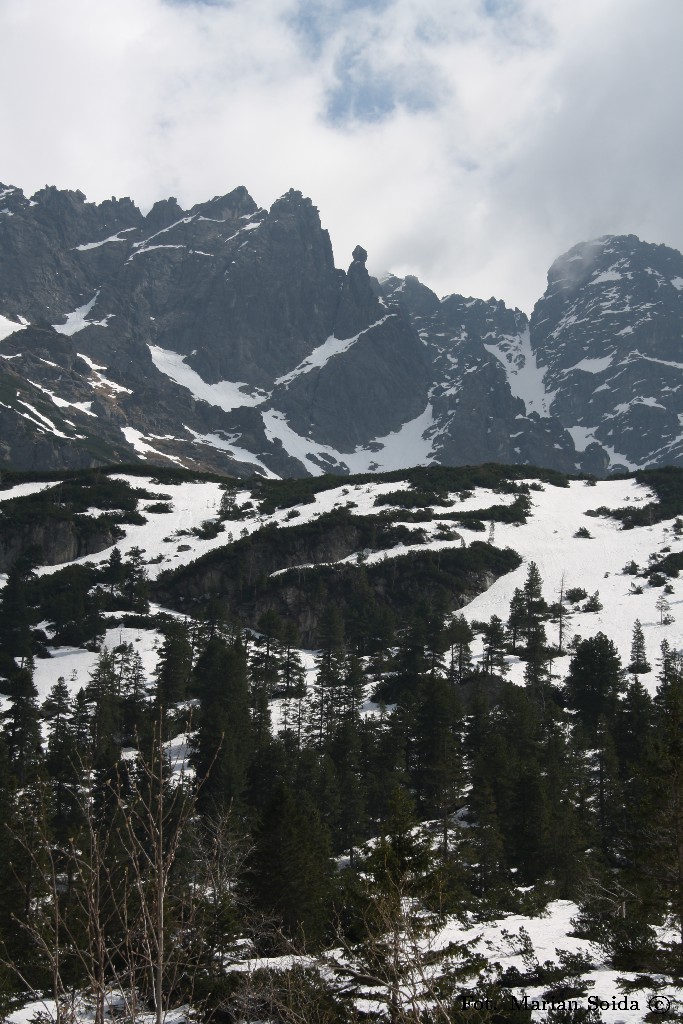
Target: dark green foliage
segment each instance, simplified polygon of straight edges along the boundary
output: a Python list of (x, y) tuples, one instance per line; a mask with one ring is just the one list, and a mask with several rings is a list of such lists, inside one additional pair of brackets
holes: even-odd
[(31, 586), (35, 579), (34, 569), (38, 563), (33, 550), (18, 559), (9, 571), (6, 583), (0, 594), (0, 657), (3, 656), (7, 664), (0, 669), (11, 676), (14, 671), (14, 661), (22, 668), (31, 662), (35, 646), (31, 627), (39, 621), (36, 608), (31, 596)]
[[(388, 482), (408, 480), (416, 491), (438, 496), (483, 487), (510, 493), (515, 491), (514, 481), (534, 479), (556, 486), (568, 486), (568, 477), (560, 472), (525, 466), (515, 466), (496, 464), (477, 466), (448, 467), (444, 466), (422, 467), (385, 473), (382, 479)], [(261, 480), (256, 483), (262, 511), (268, 514), (276, 510), (313, 501), (316, 494), (338, 487), (345, 483), (354, 484), (374, 482), (377, 477), (369, 473), (345, 477), (326, 475), (320, 477), (284, 480)]]
[(587, 514), (604, 516), (619, 520), (625, 530), (637, 526), (650, 525), (676, 517), (683, 513), (683, 470), (676, 466), (663, 466), (653, 469), (638, 470), (624, 478), (633, 478), (640, 484), (654, 491), (658, 501), (611, 510), (602, 507)]
[[(228, 610), (256, 629), (262, 603), (278, 611), (284, 617), (319, 618), (320, 609), (333, 600), (345, 620), (347, 634), (362, 653), (372, 653), (383, 642), (388, 624), (387, 613), (395, 617), (397, 626), (408, 622), (416, 605), (426, 601), (443, 613), (460, 605), (464, 593), (475, 591), (487, 573), (497, 577), (519, 566), (519, 556), (509, 549), (502, 550), (481, 542), (472, 542), (468, 547), (410, 553), (402, 557), (360, 566), (348, 564), (301, 569), (270, 575), (288, 564), (300, 564), (302, 550), (306, 550), (306, 561), (325, 560), (324, 551), (330, 551), (330, 540), (349, 529), (353, 531), (339, 552), (340, 556), (361, 546), (373, 547), (373, 538), (368, 533), (366, 546), (359, 539), (357, 530), (375, 530), (374, 545), (384, 535), (381, 527), (360, 518), (360, 524), (348, 524), (351, 517), (338, 511), (313, 523), (278, 531), (267, 527), (227, 548), (214, 551), (173, 573), (163, 574), (154, 588), (156, 598), (172, 602), (189, 590), (197, 604), (206, 602), (214, 588), (219, 588)], [(302, 637), (304, 644), (315, 646), (318, 642), (318, 628), (308, 627)], [(358, 615), (359, 597), (367, 603), (362, 614)]]
[(630, 651), (631, 660), (627, 670), (637, 677), (640, 674), (644, 674), (651, 671), (651, 667), (647, 660), (646, 653), (645, 640), (640, 620), (636, 619), (633, 629), (632, 637), (631, 652)]
[[(220, 965), (249, 934), (260, 953), (284, 953), (290, 943), (310, 949), (342, 944), (357, 967), (382, 973), (380, 1000), (398, 1021), (398, 992), (446, 912), (492, 916), (541, 906), (550, 898), (577, 900), (582, 908), (580, 925), (619, 969), (653, 970), (682, 962), (683, 880), (678, 853), (683, 847), (683, 675), (680, 658), (665, 646), (655, 702), (638, 682), (645, 665), (642, 631), (635, 627), (628, 677), (623, 675), (614, 645), (602, 634), (575, 642), (566, 688), (554, 685), (546, 626), (559, 607), (547, 608), (537, 567), (530, 563), (525, 583), (513, 596), (507, 628), (496, 618), (476, 625), (485, 647), (480, 670), (471, 668), (472, 627), (456, 609), (494, 577), (520, 565), (515, 553), (479, 543), (370, 563), (299, 569), (311, 553), (337, 563), (350, 552), (416, 538), (383, 517), (354, 518), (339, 510), (319, 523), (258, 531), (155, 585), (155, 596), (170, 596), (203, 613), (199, 621), (146, 617), (147, 583), (142, 551), (124, 558), (116, 548), (100, 567), (78, 565), (38, 578), (18, 562), (0, 599), (0, 633), (7, 700), (0, 746), (0, 818), (36, 844), (42, 827), (44, 850), (65, 850), (73, 837), (84, 838), (83, 793), (89, 792), (119, 896), (133, 862), (124, 856), (122, 810), (140, 808), (139, 769), (120, 753), (135, 745), (147, 756), (154, 748), (154, 730), (165, 738), (191, 731), (197, 805), (173, 878), (168, 948), (203, 951), (201, 987), (225, 1019), (244, 1011)], [(62, 678), (38, 708), (30, 665), (40, 643), (35, 623), (51, 620), (58, 643), (96, 642), (105, 621), (160, 627), (163, 636), (151, 694), (134, 645), (102, 650), (87, 687), (72, 699)], [(32, 908), (50, 907), (42, 886), (49, 873), (22, 857), (20, 841), (0, 833), (0, 933), (42, 990), (49, 987), (48, 971), (10, 915), (25, 922)], [(253, 1014), (350, 1022), (363, 980), (345, 976), (348, 999), (332, 991), (315, 973), (293, 971), (268, 980), (268, 993), (251, 988)], [(415, 471), (405, 504), (438, 503), (479, 471)], [(455, 968), (437, 983), (451, 997), (456, 978), (473, 992), (501, 989), (478, 978), (483, 966), (468, 951), (452, 950)], [(581, 987), (581, 969), (534, 962), (524, 983), (545, 986), (549, 995)], [(340, 480), (259, 483), (264, 501), (301, 500)], [(246, 873), (221, 850), (227, 820), (249, 854)], [(510, 649), (525, 661), (526, 688), (507, 684), (503, 672)], [(298, 645), (315, 642), (318, 677), (308, 692)], [(517, 511), (529, 497), (518, 482), (485, 469), (498, 490), (512, 494)], [(201, 895), (202, 910), (191, 925), (174, 914), (191, 892)], [(674, 920), (680, 939), (663, 952), (654, 928)], [(119, 942), (126, 931), (109, 892), (110, 935)], [(74, 986), (84, 985), (81, 967), (68, 961)], [(587, 597), (579, 586), (560, 595), (573, 603)], [(365, 717), (368, 694), (381, 705), (377, 714)], [(101, 611), (130, 612), (104, 620)], [(466, 1020), (450, 1001), (451, 1017)]]
[(602, 610), (603, 606), (600, 600), (599, 592), (597, 591), (587, 599), (582, 609), (583, 612), (598, 612)]
[[(0, 508), (0, 521), (5, 530), (36, 523), (43, 525), (47, 523), (70, 522), (83, 538), (96, 531), (102, 531), (103, 526), (114, 526), (121, 523), (145, 523), (144, 519), (136, 510), (140, 498), (155, 497), (143, 489), (134, 489), (124, 480), (114, 479), (96, 471), (69, 478), (67, 473), (53, 487), (32, 495), (5, 500)], [(105, 515), (94, 518), (84, 515), (76, 516), (93, 508), (103, 511)]]
[(571, 661), (565, 687), (568, 705), (577, 712), (579, 719), (588, 732), (593, 734), (601, 717), (611, 718), (615, 714), (617, 697), (622, 688), (621, 673), (621, 662), (614, 644), (600, 631), (595, 636), (579, 642)]
[(256, 905), (267, 912), (276, 914), (287, 936), (312, 950), (321, 944), (328, 928), (328, 906), (332, 891), (332, 866), (327, 833), (316, 812), (300, 796), (298, 800), (287, 786), (280, 784), (275, 789), (255, 834), (255, 847), (250, 859), (249, 883)]
[(177, 703), (186, 699), (192, 668), (193, 654), (189, 623), (173, 619), (164, 629), (164, 640), (159, 652), (156, 673), (156, 700), (161, 707), (167, 710)]
[(211, 810), (226, 808), (240, 799), (246, 783), (246, 776), (252, 741), (252, 729), (249, 711), (246, 656), (243, 644), (238, 637), (226, 639), (214, 634), (198, 658), (192, 674), (191, 691), (199, 700), (199, 709), (195, 721), (196, 731), (193, 743), (192, 763), (202, 784), (200, 792), (201, 807)]

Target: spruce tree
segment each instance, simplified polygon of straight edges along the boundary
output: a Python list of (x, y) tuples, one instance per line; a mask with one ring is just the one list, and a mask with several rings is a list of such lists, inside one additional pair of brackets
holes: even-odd
[(14, 672), (11, 682), (11, 690), (8, 701), (8, 707), (0, 716), (4, 724), (4, 735), (11, 768), (16, 777), (19, 788), (23, 788), (36, 776), (43, 757), (41, 741), (40, 716), (32, 669), (25, 667)]
[(503, 622), (497, 615), (493, 615), (487, 625), (483, 629), (483, 644), (482, 671), (487, 675), (506, 675), (508, 668), (505, 658), (506, 639)]
[(600, 717), (613, 718), (616, 711), (618, 694), (622, 691), (621, 662), (615, 645), (600, 631), (593, 637), (579, 641), (571, 660), (565, 686), (568, 706), (577, 712), (579, 719), (589, 734), (594, 734)]
[(472, 672), (472, 661), (470, 645), (474, 637), (474, 632), (469, 623), (462, 614), (457, 614), (446, 628), (446, 639), (450, 646), (450, 656), (448, 666), (448, 677), (451, 682), (459, 684)]
[(630, 657), (630, 662), (627, 669), (636, 679), (638, 675), (647, 673), (651, 671), (651, 667), (647, 660), (646, 652), (645, 639), (640, 620), (636, 619), (633, 627)]
[(317, 813), (310, 805), (304, 793), (298, 793), (298, 800), (289, 788), (282, 783), (276, 786), (254, 835), (254, 849), (249, 862), (249, 882), (253, 900), (258, 908), (278, 918), (286, 935), (311, 950), (320, 946), (327, 930), (328, 909), (332, 888), (332, 868), (328, 835)]
[(190, 636), (190, 628), (188, 622), (175, 619), (164, 628), (164, 639), (160, 648), (155, 672), (156, 686), (156, 700), (158, 705), (167, 710), (187, 698), (189, 683), (192, 669), (193, 651)]
[(216, 634), (208, 642), (197, 660), (193, 673), (192, 688), (199, 700), (195, 734), (192, 745), (192, 763), (202, 784), (199, 799), (201, 808), (218, 809), (226, 807), (239, 800), (246, 784), (246, 774), (252, 748), (252, 727), (250, 718), (245, 647), (238, 636), (226, 639)]

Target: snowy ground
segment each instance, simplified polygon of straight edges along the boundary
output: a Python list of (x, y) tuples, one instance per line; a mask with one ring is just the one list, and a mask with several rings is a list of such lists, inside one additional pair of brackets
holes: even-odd
[[(683, 647), (683, 583), (671, 579), (675, 592), (668, 597), (675, 622), (662, 626), (655, 604), (663, 590), (644, 585), (642, 595), (631, 594), (631, 583), (644, 584), (643, 580), (622, 573), (623, 567), (633, 559), (641, 569), (647, 567), (649, 555), (670, 545), (672, 552), (683, 551), (683, 538), (673, 535), (671, 521), (624, 531), (615, 519), (585, 516), (586, 511), (600, 507), (616, 508), (649, 501), (649, 491), (631, 480), (598, 482), (594, 487), (573, 481), (568, 489), (546, 485), (543, 492), (532, 491), (533, 510), (528, 522), (520, 526), (495, 523), (495, 545), (501, 547), (511, 547), (523, 557), (523, 565), (497, 581), (462, 611), (469, 620), (488, 620), (494, 613), (506, 621), (514, 589), (523, 586), (530, 560), (536, 563), (544, 583), (543, 592), (548, 603), (558, 601), (563, 576), (565, 588), (580, 586), (590, 595), (598, 591), (604, 607), (599, 613), (574, 613), (565, 621), (565, 639), (570, 639), (575, 633), (586, 639), (601, 631), (614, 641), (625, 664), (629, 662), (633, 625), (638, 618), (643, 627), (652, 673), (640, 677), (643, 684), (653, 692), (656, 682), (656, 665), (662, 640), (666, 639), (674, 650)], [(511, 680), (522, 682), (523, 665), (511, 658)], [(568, 668), (569, 658), (556, 660), (553, 670), (563, 676)], [(594, 539), (577, 538), (572, 535), (581, 527), (586, 527)], [(551, 642), (558, 639), (549, 623), (547, 636)], [(474, 539), (475, 535), (461, 531)]]
[[(500, 579), (462, 610), (468, 620), (487, 620), (494, 614), (506, 621), (514, 589), (523, 586), (530, 562), (535, 560), (543, 580), (544, 597), (550, 602), (558, 601), (560, 589), (581, 586), (591, 595), (598, 590), (604, 610), (596, 613), (573, 612), (565, 618), (565, 641), (577, 634), (585, 638), (602, 631), (615, 642), (624, 663), (628, 664), (633, 627), (637, 618), (642, 622), (652, 672), (641, 679), (651, 691), (656, 684), (656, 667), (661, 641), (666, 639), (673, 649), (683, 649), (683, 584), (672, 579), (673, 592), (668, 598), (675, 621), (662, 626), (655, 605), (662, 589), (643, 586), (643, 595), (633, 595), (631, 586), (645, 581), (621, 572), (632, 559), (641, 568), (647, 567), (649, 556), (667, 546), (674, 552), (683, 550), (683, 537), (674, 536), (671, 521), (625, 531), (615, 519), (587, 516), (586, 511), (602, 506), (614, 508), (647, 502), (651, 497), (645, 488), (631, 480), (597, 482), (593, 487), (576, 481), (566, 488), (544, 485), (544, 490), (531, 492), (532, 510), (526, 525), (495, 523), (494, 545), (512, 548), (522, 556), (522, 566)], [(257, 508), (247, 508), (239, 519), (225, 521), (224, 530), (213, 539), (201, 540), (188, 532), (206, 520), (217, 520), (222, 491), (218, 483), (205, 482), (158, 485), (151, 478), (121, 477), (134, 486), (169, 495), (173, 514), (149, 512), (152, 501), (140, 500), (139, 507), (148, 520), (145, 525), (125, 526), (126, 537), (116, 544), (124, 556), (135, 546), (143, 550), (149, 576), (155, 578), (161, 571), (187, 564), (209, 551), (271, 523), (284, 529), (307, 523), (336, 508), (345, 507), (358, 516), (378, 515), (393, 506), (375, 504), (376, 497), (408, 489), (408, 482), (344, 484), (316, 495), (315, 500), (294, 507), (299, 516), (289, 519), (292, 509), (281, 509), (270, 515), (259, 514)], [(368, 564), (386, 557), (399, 557), (410, 552), (460, 547), (462, 537), (466, 543), (483, 540), (488, 535), (455, 525), (457, 539), (442, 539), (436, 534), (440, 513), (464, 511), (511, 503), (515, 496), (480, 488), (463, 501), (454, 493), (449, 508), (434, 508), (432, 523), (405, 523), (412, 531), (425, 530), (427, 542), (398, 546), (390, 550), (354, 552), (342, 561), (353, 563), (361, 558)], [(82, 650), (60, 649), (49, 662), (38, 661), (36, 679), (41, 695), (61, 674), (69, 681), (76, 671), (79, 686), (84, 684), (97, 656)], [(152, 671), (153, 659), (148, 631), (124, 630), (108, 631), (107, 646), (133, 641)], [(55, 484), (25, 483), (0, 494), (0, 499), (32, 493)], [(524, 664), (510, 657), (510, 679), (522, 683)], [(109, 559), (111, 547), (78, 562), (100, 564)], [(252, 494), (246, 487), (235, 494), (238, 508), (252, 503)], [(568, 667), (569, 657), (556, 660), (552, 670), (562, 678)], [(579, 527), (587, 527), (593, 539), (574, 537)], [(56, 572), (63, 566), (47, 566), (38, 570), (39, 574)], [(312, 654), (303, 653), (312, 682)], [(549, 641), (556, 641), (556, 626), (548, 625)], [(280, 709), (273, 707), (273, 719), (277, 722)]]
[[(642, 622), (650, 662), (655, 670), (660, 642), (665, 638), (675, 650), (683, 647), (683, 583), (672, 579), (671, 610), (677, 621), (662, 627), (654, 604), (662, 589), (643, 586), (643, 595), (632, 595), (631, 586), (645, 581), (622, 573), (623, 567), (632, 560), (645, 569), (650, 555), (669, 545), (673, 552), (683, 551), (683, 539), (675, 536), (670, 522), (624, 531), (616, 520), (586, 516), (588, 509), (643, 504), (652, 498), (646, 489), (631, 480), (598, 482), (595, 486), (573, 481), (568, 488), (550, 486), (531, 492), (532, 512), (526, 525), (495, 523), (495, 546), (512, 548), (521, 554), (524, 563), (462, 609), (468, 620), (488, 620), (494, 613), (506, 621), (514, 588), (524, 585), (530, 561), (535, 560), (544, 583), (544, 595), (549, 602), (558, 600), (560, 587), (582, 586), (589, 595), (598, 590), (604, 607), (599, 613), (573, 613), (566, 623), (566, 639), (576, 634), (589, 638), (601, 630), (615, 642), (624, 662), (628, 663), (634, 620)], [(126, 537), (117, 544), (124, 555), (136, 546), (144, 550), (150, 576), (193, 560), (208, 551), (272, 522), (282, 528), (304, 524), (339, 506), (359, 515), (377, 515), (392, 506), (374, 504), (376, 496), (407, 489), (408, 482), (344, 484), (316, 495), (315, 500), (295, 507), (299, 515), (289, 520), (290, 508), (267, 516), (246, 508), (240, 519), (225, 521), (224, 531), (211, 541), (176, 533), (217, 518), (222, 489), (215, 483), (157, 484), (151, 478), (125, 477), (131, 485), (170, 495), (173, 515), (145, 511), (152, 501), (142, 499), (138, 506), (149, 521), (143, 526), (125, 526)], [(515, 935), (524, 927), (532, 941), (539, 961), (557, 958), (556, 949), (591, 952), (586, 941), (567, 936), (576, 907), (560, 900), (550, 905), (546, 916), (534, 918), (512, 916), (493, 923), (468, 927), (452, 919), (436, 941), (477, 941), (478, 947), (503, 964), (524, 967), (517, 947), (502, 931)], [(651, 1009), (647, 1001), (658, 995), (683, 999), (683, 992), (636, 990), (627, 997), (638, 1006), (624, 1009), (612, 1003), (624, 999), (616, 973), (598, 966), (587, 976), (594, 983), (589, 992), (610, 1004), (601, 1010), (603, 1018), (613, 1024), (640, 1024)], [(61, 675), (74, 692), (87, 683), (98, 654), (74, 648), (58, 648), (49, 659), (37, 659), (35, 677), (41, 702)], [(413, 529), (425, 529), (428, 542), (399, 548), (385, 554), (398, 557), (410, 550), (459, 546), (460, 540), (442, 540), (434, 536), (440, 513), (462, 511), (510, 503), (515, 497), (480, 489), (462, 502), (454, 493), (450, 509), (435, 508), (433, 523), (406, 523)], [(130, 642), (141, 655), (148, 679), (152, 678), (161, 637), (157, 631), (117, 626), (106, 631), (107, 648)], [(169, 751), (178, 773), (186, 770), (188, 737), (182, 734), (173, 741)], [(0, 492), (0, 500), (38, 492), (56, 483), (29, 483)], [(315, 652), (305, 651), (301, 654), (309, 687), (315, 679)], [(42, 1004), (34, 1004), (8, 1017), (12, 1024), (24, 1024)], [(270, 705), (274, 730), (283, 726), (284, 701)], [(467, 543), (484, 540), (488, 535), (454, 526)], [(524, 665), (511, 658), (510, 678), (521, 684)], [(247, 485), (235, 495), (238, 508), (253, 500)], [(101, 563), (109, 559), (111, 548), (79, 561)], [(553, 671), (563, 676), (570, 660), (565, 658), (556, 661)], [(657, 682), (655, 671), (641, 678), (651, 691)], [(587, 527), (593, 539), (575, 538), (578, 528)], [(529, 999), (541, 998), (541, 989), (528, 989)], [(361, 553), (369, 561), (386, 553)], [(57, 571), (61, 565), (40, 569), (40, 573)], [(554, 627), (548, 626), (549, 640), (555, 640)], [(376, 710), (368, 704), (366, 714)]]

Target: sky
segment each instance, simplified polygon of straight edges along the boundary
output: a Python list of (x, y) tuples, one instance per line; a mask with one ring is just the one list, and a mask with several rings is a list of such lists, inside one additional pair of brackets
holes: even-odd
[(244, 185), (264, 208), (292, 187), (311, 197), (331, 237), (337, 265), (346, 268), (357, 243), (368, 250), (371, 273), (414, 274), (441, 295), (451, 293), (500, 298), (529, 312), (545, 288), (547, 269), (555, 258), (579, 241), (612, 233), (628, 233), (683, 249), (683, 133), (681, 129), (683, 0), (0, 0), (0, 180), (31, 193), (47, 184), (83, 191), (91, 201), (130, 195), (143, 210), (172, 194), (184, 208)]

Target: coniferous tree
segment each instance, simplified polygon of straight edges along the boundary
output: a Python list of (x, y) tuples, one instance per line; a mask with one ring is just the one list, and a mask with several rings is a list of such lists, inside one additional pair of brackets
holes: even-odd
[(16, 664), (21, 670), (32, 667), (34, 648), (32, 629), (37, 620), (35, 610), (31, 607), (30, 590), (35, 580), (34, 569), (38, 563), (36, 549), (31, 549), (18, 557), (9, 570), (5, 585), (0, 592), (0, 651), (7, 660), (7, 668), (4, 674), (10, 674)]
[(86, 688), (90, 719), (90, 741), (92, 760), (95, 769), (107, 772), (114, 768), (120, 757), (122, 742), (122, 728), (120, 678), (116, 658), (113, 652), (104, 647), (99, 656)]
[(531, 640), (538, 634), (539, 626), (547, 612), (547, 604), (542, 594), (542, 580), (536, 563), (531, 561), (528, 568), (527, 575), (522, 592), (523, 596), (524, 610), (520, 631), (527, 648)]
[(113, 603), (115, 597), (120, 591), (126, 578), (126, 571), (120, 549), (116, 545), (112, 551), (103, 571), (102, 579), (108, 590), (110, 603)]
[(48, 738), (45, 765), (50, 781), (53, 795), (54, 817), (53, 825), (57, 834), (62, 838), (72, 832), (74, 824), (79, 820), (79, 786), (82, 773), (83, 753), (76, 741), (70, 692), (63, 676), (51, 689), (42, 709), (48, 724)]
[(524, 635), (527, 622), (527, 603), (523, 589), (519, 588), (515, 588), (510, 605), (508, 621), (508, 633), (511, 649), (513, 653), (517, 653), (520, 638)]
[(337, 607), (329, 605), (322, 616), (320, 631), (322, 647), (317, 659), (318, 668), (314, 685), (309, 700), (307, 732), (312, 742), (321, 749), (333, 732), (338, 722), (340, 713), (339, 694), (344, 674), (345, 660), (344, 629), (342, 620)]
[(462, 613), (455, 616), (446, 628), (446, 640), (450, 646), (450, 656), (448, 666), (448, 677), (451, 682), (459, 684), (463, 682), (464, 678), (472, 672), (472, 661), (470, 645), (474, 637), (474, 632)]
[(139, 747), (150, 738), (152, 717), (150, 713), (152, 709), (148, 697), (146, 676), (141, 656), (131, 643), (113, 651), (118, 663), (122, 734), (122, 742), (128, 745)]
[(462, 721), (461, 712), (453, 688), (444, 676), (428, 676), (420, 686), (413, 718), (413, 775), (417, 797), (425, 818), (441, 820), (442, 850), (445, 856), (448, 850), (449, 815), (457, 809), (457, 802), (464, 784), (461, 742)]
[(503, 622), (497, 615), (493, 615), (487, 625), (483, 629), (483, 644), (482, 671), (487, 675), (504, 675), (509, 671), (505, 658), (506, 637)]
[(565, 688), (569, 707), (577, 712), (580, 721), (589, 734), (594, 734), (600, 717), (610, 718), (615, 715), (617, 697), (622, 689), (621, 662), (615, 645), (600, 631), (593, 637), (579, 641), (571, 660)]
[(654, 703), (655, 709), (653, 742), (648, 763), (648, 794), (643, 810), (647, 824), (636, 844), (636, 858), (641, 875), (650, 882), (649, 898), (661, 914), (668, 914), (678, 931), (679, 959), (683, 948), (683, 659), (678, 655), (669, 655), (663, 668)]
[(647, 673), (651, 671), (651, 666), (647, 660), (645, 639), (640, 620), (636, 619), (633, 629), (630, 657), (630, 662), (627, 669), (636, 679), (638, 675)]
[(192, 762), (199, 779), (203, 780), (199, 798), (201, 808), (219, 809), (239, 800), (246, 784), (246, 774), (252, 747), (252, 729), (249, 712), (246, 654), (241, 639), (237, 636), (227, 640), (216, 634), (208, 642), (200, 655), (194, 668), (192, 689), (199, 699), (196, 733), (193, 742)]
[(366, 801), (365, 797), (366, 781), (362, 772), (361, 759), (360, 723), (358, 718), (345, 717), (332, 742), (331, 755), (335, 766), (337, 787), (339, 795), (336, 828), (342, 849), (349, 854), (350, 863), (354, 864), (355, 850), (366, 833)]
[(472, 877), (470, 883), (475, 894), (482, 896), (490, 896), (499, 892), (502, 886), (509, 883), (510, 877), (506, 863), (505, 848), (495, 798), (487, 777), (478, 778), (475, 769), (471, 796), (468, 809), (473, 827), (467, 837), (468, 861), (473, 865), (471, 869)]
[(18, 787), (23, 788), (35, 776), (42, 759), (40, 715), (37, 699), (37, 690), (33, 681), (32, 669), (26, 667), (16, 670), (11, 681), (11, 692), (8, 699), (8, 708), (0, 716), (4, 724), (4, 736), (7, 747), (11, 769), (16, 776)]
[(174, 620), (164, 628), (164, 639), (160, 648), (155, 672), (157, 704), (167, 710), (187, 698), (188, 688), (192, 670), (193, 654), (189, 624), (185, 621)]
[(287, 786), (282, 783), (276, 786), (271, 799), (265, 809), (254, 837), (255, 845), (249, 864), (249, 880), (253, 898), (257, 907), (279, 919), (287, 936), (311, 949), (319, 946), (326, 933), (328, 904), (331, 894), (332, 870), (328, 835), (317, 813), (309, 804), (304, 794), (299, 794), (298, 801)]
[(130, 549), (127, 560), (124, 564), (125, 574), (121, 587), (122, 596), (128, 603), (131, 609), (145, 615), (149, 610), (149, 582), (142, 550), (137, 546)]

